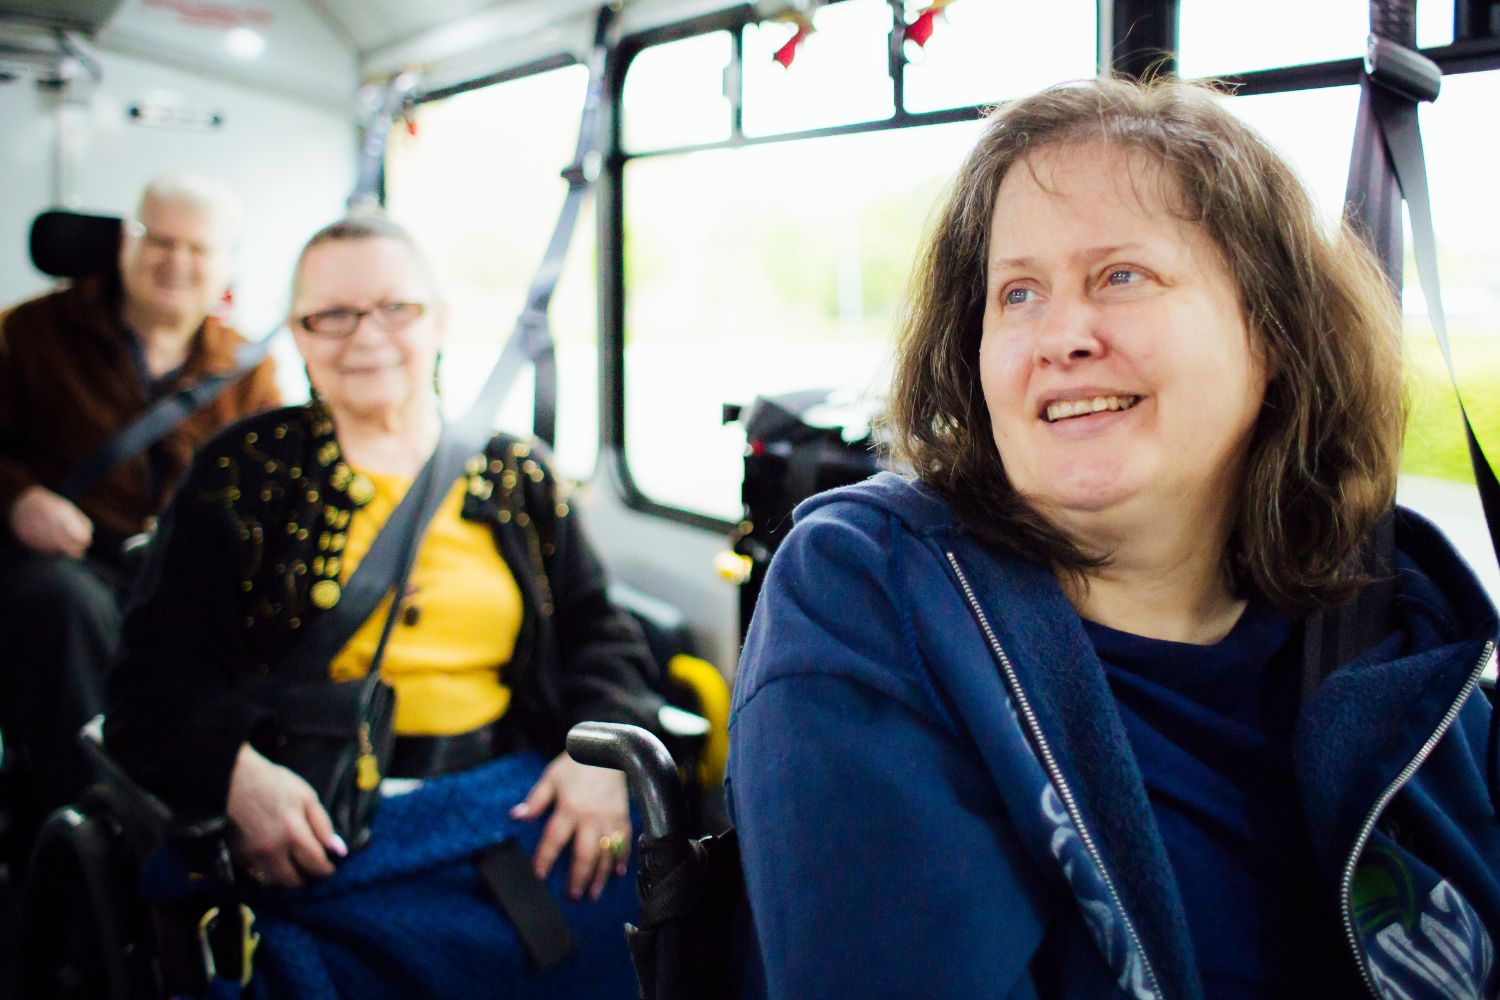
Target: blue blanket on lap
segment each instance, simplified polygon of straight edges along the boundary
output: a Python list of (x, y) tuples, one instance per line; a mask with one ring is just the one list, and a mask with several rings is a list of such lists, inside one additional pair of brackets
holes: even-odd
[(412, 792), (384, 799), (376, 813), (370, 844), (341, 862), (334, 876), (296, 891), (262, 891), (249, 898), (263, 942), (255, 957), (254, 997), (314, 1000), (484, 996), (526, 998), (634, 998), (637, 987), (621, 928), (637, 914), (633, 867), (625, 878), (611, 878), (598, 902), (568, 900), (565, 881), (572, 856), (565, 850), (547, 881), (580, 945), (571, 957), (544, 973), (532, 973), (515, 930), (479, 878), (471, 859), (482, 849), (513, 838), (529, 854), (535, 850), (546, 821), (527, 822), (511, 819), (507, 811), (526, 796), (548, 761), (530, 752), (502, 758), (461, 774), (428, 781)]

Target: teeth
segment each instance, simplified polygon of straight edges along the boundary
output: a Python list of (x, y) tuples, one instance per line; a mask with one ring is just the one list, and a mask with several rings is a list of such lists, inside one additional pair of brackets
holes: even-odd
[(1046, 408), (1045, 419), (1050, 422), (1107, 410), (1126, 410), (1138, 403), (1140, 396), (1105, 396), (1052, 403)]

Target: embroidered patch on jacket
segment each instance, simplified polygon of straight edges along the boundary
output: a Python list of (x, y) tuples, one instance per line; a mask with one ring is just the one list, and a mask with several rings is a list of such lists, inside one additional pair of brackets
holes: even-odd
[(1074, 823), (1055, 788), (1049, 782), (1043, 789), (1041, 801), (1042, 814), (1053, 829), (1050, 847), (1074, 896), (1086, 927), (1121, 989), (1135, 1000), (1156, 1000), (1158, 995), (1151, 985), (1141, 951), (1134, 940), (1128, 924), (1118, 906), (1112, 903), (1109, 888), (1082, 840)]
[(1353, 888), (1355, 922), (1367, 956), (1372, 979), (1381, 996), (1393, 1000), (1473, 1000), (1493, 996), (1494, 944), (1475, 910), (1449, 882), (1440, 880), (1425, 895), (1398, 849), (1372, 848), (1360, 862)]

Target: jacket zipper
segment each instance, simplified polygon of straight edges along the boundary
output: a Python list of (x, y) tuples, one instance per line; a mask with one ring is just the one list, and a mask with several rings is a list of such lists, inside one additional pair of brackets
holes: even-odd
[(966, 599), (1000, 666), (1011, 695), (1014, 699), (1051, 781), (1060, 796), (1084, 847), (1097, 869), (1116, 910), (1120, 915), (1127, 934), (1140, 957), (1142, 968), (1155, 996), (1163, 997), (1159, 982), (1136, 929), (1125, 908), (1114, 883), (1085, 823), (1072, 792), (1053, 754), (1019, 681), (1009, 657), (1003, 649), (953, 552), (947, 551), (946, 556), (958, 580)]
[(1467, 681), (1437, 726), (1412, 759), (1378, 797), (1361, 826), (1343, 870), (1340, 887), (1340, 903), (1345, 932), (1363, 982), (1372, 995), (1379, 997), (1355, 929), (1352, 902), (1352, 889), (1358, 860), (1379, 817), (1395, 795), (1427, 760), (1455, 720), (1465, 702), (1478, 684), (1484, 669), (1495, 649), (1495, 641), (1489, 640)]

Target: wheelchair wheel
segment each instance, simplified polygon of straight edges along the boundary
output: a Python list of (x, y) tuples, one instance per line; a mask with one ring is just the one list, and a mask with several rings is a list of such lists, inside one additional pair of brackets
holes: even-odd
[(136, 935), (142, 923), (132, 888), (132, 867), (121, 840), (121, 830), (106, 817), (68, 806), (49, 817), (39, 833), (21, 900), (21, 928), (17, 959), (18, 996), (43, 1000), (79, 1000), (98, 997), (108, 1000), (153, 1000), (156, 996), (148, 963)]

